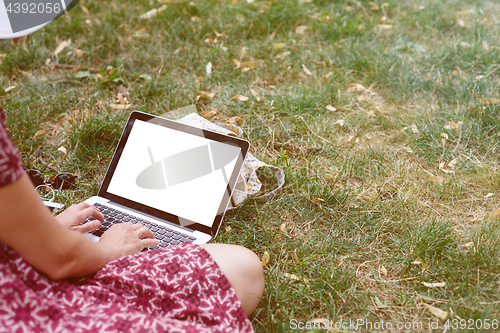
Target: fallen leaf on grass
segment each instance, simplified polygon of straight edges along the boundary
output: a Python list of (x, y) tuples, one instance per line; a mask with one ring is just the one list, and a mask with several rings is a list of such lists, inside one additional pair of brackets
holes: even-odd
[(494, 195), (493, 193), (489, 193), (485, 195), (484, 198), (488, 198)]
[(344, 119), (340, 119), (333, 123), (333, 125), (339, 124), (338, 125), (342, 127), (345, 125), (345, 121)]
[(444, 128), (447, 129), (454, 129), (458, 130), (463, 124), (463, 122), (459, 121), (458, 123), (451, 121), (447, 121), (445, 124)]
[(333, 112), (337, 111), (337, 109), (331, 105), (327, 105), (326, 108), (327, 110)]
[(378, 28), (381, 30), (389, 30), (393, 28), (393, 25), (389, 24), (378, 24)]
[(436, 182), (440, 184), (443, 184), (444, 179), (443, 178), (439, 176), (435, 176), (428, 174), (427, 178), (429, 181)]
[(460, 27), (464, 27), (465, 25), (465, 21), (462, 19), (458, 19), (457, 22)]
[(295, 30), (296, 33), (299, 34), (303, 35), (305, 32), (309, 27), (304, 25), (300, 25), (302, 26), (298, 26)]
[(65, 48), (70, 45), (71, 45), (71, 39), (67, 40), (65, 40), (59, 43), (54, 52), (54, 56), (56, 56)]
[(422, 282), (424, 286), (428, 287), (429, 288), (444, 287), (446, 284), (446, 282), (442, 282), (432, 283)]
[(248, 101), (249, 98), (245, 96), (238, 94), (229, 99), (231, 100), (236, 99), (240, 101), (244, 101), (242, 102)]
[(313, 75), (307, 67), (303, 64), (302, 65), (303, 69), (305, 73), (309, 76), (312, 76)]
[(215, 95), (215, 93), (214, 92), (210, 93), (204, 91), (200, 91), (196, 98), (198, 101), (200, 98), (207, 99), (213, 99)]
[(356, 84), (351, 84), (351, 86), (347, 91), (348, 93), (359, 92), (365, 91), (366, 89), (363, 85), (355, 83)]
[(412, 262), (412, 264), (419, 265), (421, 265), (422, 272), (424, 272), (429, 266), (429, 265), (418, 260), (416, 260)]
[(58, 148), (58, 152), (59, 151), (65, 154), (67, 153), (67, 149), (63, 146), (62, 146)]
[(227, 226), (225, 230), (226, 233), (229, 233), (230, 232), (232, 228), (229, 226)]
[(122, 104), (110, 103), (109, 105), (111, 109), (116, 110), (124, 110), (128, 109), (133, 105), (131, 104)]
[(448, 314), (447, 312), (440, 309), (431, 305), (424, 303), (422, 304), (435, 316), (443, 320), (447, 318)]
[(308, 286), (309, 284), (309, 280), (303, 277), (300, 277), (293, 274), (287, 273), (283, 273), (284, 276), (288, 278), (296, 281), (300, 281), (305, 282)]
[(263, 99), (262, 98), (259, 93), (252, 89), (250, 89), (250, 91), (256, 100), (259, 102)]
[(124, 105), (128, 103), (129, 96), (129, 92), (128, 91), (124, 86), (121, 85), (117, 87), (115, 93), (116, 93), (116, 97), (118, 101), (119, 104), (123, 104)]
[(445, 146), (446, 142), (447, 139), (449, 138), (447, 134), (446, 133), (442, 133), (440, 134), (441, 138), (441, 141), (443, 145), (443, 147)]
[(150, 19), (156, 16), (158, 13), (167, 9), (167, 5), (164, 5), (158, 8), (153, 9), (139, 16), (140, 19)]
[(324, 202), (324, 199), (320, 198), (313, 197), (312, 200), (313, 202), (318, 203)]
[(272, 44), (274, 49), (277, 50), (278, 50), (286, 46), (286, 44), (284, 43), (274, 43)]
[(226, 119), (226, 124), (235, 124), (239, 126), (241, 126), (242, 125), (244, 121), (243, 118), (242, 118), (238, 116), (233, 116), (235, 117), (232, 117), (227, 120)]
[(382, 275), (387, 276), (388, 272), (386, 268), (382, 265), (380, 268), (380, 271)]
[(287, 226), (287, 222), (285, 222), (281, 224), (280, 228), (281, 232), (282, 232), (288, 236), (289, 235), (287, 229), (286, 230)]
[(45, 132), (45, 130), (39, 130), (37, 131), (36, 131), (33, 137), (34, 140), (37, 136), (43, 135)]
[(16, 88), (16, 86), (10, 86), (4, 89), (4, 90), (6, 93)]
[(201, 116), (207, 119), (211, 118), (217, 114), (217, 111), (213, 110), (209, 110), (211, 111), (204, 111), (200, 113)]
[(299, 263), (300, 265), (299, 257), (298, 259), (297, 252), (297, 248), (295, 248), (293, 254), (295, 259), (298, 265)]
[(500, 215), (500, 208), (496, 208), (498, 209), (494, 209), (491, 213), (490, 211), (489, 217), (492, 218), (496, 217)]
[(491, 105), (500, 103), (500, 99), (480, 99), (479, 101), (484, 104)]
[(213, 66), (211, 62), (208, 62), (207, 66), (206, 64), (206, 70), (207, 76), (210, 76), (211, 75)]
[(270, 256), (268, 252), (266, 251), (265, 251), (262, 257), (261, 262), (262, 266), (264, 267), (268, 264), (270, 260)]

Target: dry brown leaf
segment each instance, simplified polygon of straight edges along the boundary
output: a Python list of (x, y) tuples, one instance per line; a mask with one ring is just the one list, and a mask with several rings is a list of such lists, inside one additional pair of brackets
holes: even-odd
[(342, 127), (345, 125), (345, 121), (344, 119), (340, 119), (333, 123), (333, 125), (339, 124), (338, 125)]
[(447, 312), (440, 309), (431, 305), (424, 303), (422, 304), (435, 316), (443, 320), (447, 318), (448, 314)]
[(380, 271), (382, 275), (387, 276), (388, 272), (386, 268), (382, 265), (380, 268)]
[(301, 264), (300, 263), (297, 253), (297, 248), (296, 249), (295, 247), (294, 252), (293, 254), (295, 259), (297, 263), (297, 264)]
[(213, 66), (211, 62), (208, 62), (206, 66), (206, 70), (207, 76), (210, 76), (212, 72)]
[(414, 260), (416, 261), (412, 262), (412, 264), (419, 265), (421, 265), (422, 272), (424, 272), (429, 266), (429, 265), (418, 260)]
[(43, 135), (45, 132), (45, 130), (39, 130), (37, 131), (36, 131), (33, 137), (34, 140), (37, 136)]
[(346, 91), (349, 93), (358, 92), (362, 92), (366, 90), (366, 89), (363, 85), (355, 83), (356, 84), (351, 84), (351, 87)]
[(252, 89), (250, 89), (250, 91), (256, 100), (259, 102), (263, 99), (262, 98), (259, 93)]
[(214, 92), (210, 93), (204, 91), (200, 91), (196, 98), (198, 101), (200, 98), (207, 99), (213, 99), (215, 95), (215, 93)]
[(167, 5), (162, 5), (161, 7), (153, 9), (139, 16), (140, 19), (150, 19), (156, 16), (158, 13), (167, 9)]
[(54, 56), (56, 56), (65, 48), (70, 45), (71, 45), (71, 39), (67, 40), (65, 40), (60, 42), (56, 48), (54, 52)]
[(123, 86), (121, 85), (117, 87), (115, 93), (116, 93), (116, 97), (118, 101), (119, 104), (127, 104), (128, 102), (129, 97), (129, 93), (127, 89)]
[(463, 122), (459, 121), (458, 123), (451, 121), (447, 121), (445, 124), (444, 128), (447, 129), (454, 129), (458, 130), (463, 124)]
[(86, 15), (90, 14), (90, 12), (88, 8), (82, 5), (81, 6), (81, 10), (85, 13), (83, 14), (88, 14)]
[(233, 64), (236, 66), (236, 70), (237, 69), (241, 67), (241, 63), (238, 59), (234, 58), (232, 60)]
[(500, 103), (500, 99), (480, 99), (479, 101), (484, 104), (493, 105), (491, 104), (496, 104)]
[(229, 99), (231, 100), (236, 99), (240, 101), (244, 101), (242, 102), (248, 101), (249, 98), (245, 96), (238, 94)]
[(281, 232), (282, 232), (287, 235), (288, 235), (288, 232), (286, 228), (287, 228), (287, 222), (285, 222), (281, 224), (280, 228)]
[(446, 133), (442, 133), (440, 134), (441, 138), (441, 141), (443, 145), (444, 147), (446, 143), (447, 138), (448, 140), (448, 135)]
[(310, 27), (303, 25), (298, 26), (295, 30), (295, 33), (303, 35), (304, 33), (305, 35), (305, 31)]
[(67, 149), (63, 146), (62, 146), (58, 148), (58, 151), (63, 152), (61, 153), (65, 154), (67, 153)]
[(428, 287), (429, 288), (444, 287), (446, 284), (446, 282), (442, 282), (432, 283), (422, 282), (424, 286)]
[(232, 117), (227, 120), (226, 119), (226, 124), (235, 124), (239, 126), (243, 125), (244, 119), (238, 116), (233, 116), (235, 117)]
[(496, 208), (498, 209), (494, 209), (491, 213), (490, 211), (489, 217), (492, 218), (496, 217), (500, 215), (500, 208)]
[(305, 73), (309, 76), (312, 76), (313, 75), (307, 67), (303, 64), (302, 65), (303, 69)]
[(440, 184), (443, 184), (444, 179), (443, 178), (439, 176), (435, 176), (428, 174), (427, 178), (429, 181), (436, 182)]
[(217, 111), (213, 110), (209, 110), (211, 111), (204, 111), (200, 113), (201, 116), (207, 119), (211, 118), (217, 114)]
[(3, 90), (6, 92), (8, 92), (16, 88), (16, 86), (10, 86), (6, 88)]
[(247, 67), (251, 69), (255, 69), (255, 62), (253, 61), (249, 61), (247, 62), (242, 62), (240, 63), (241, 67)]
[(272, 44), (274, 49), (278, 50), (286, 46), (286, 44), (284, 43), (274, 43)]
[(331, 105), (327, 105), (326, 108), (327, 110), (333, 112), (337, 111), (337, 109)]
[(313, 197), (312, 200), (313, 202), (318, 203), (324, 202), (324, 199), (315, 197)]
[(393, 28), (393, 25), (389, 24), (378, 24), (378, 28), (381, 30), (389, 30)]
[(124, 110), (128, 109), (133, 105), (131, 104), (120, 104), (110, 103), (109, 105), (111, 109), (116, 110)]
[(287, 273), (282, 273), (284, 276), (288, 278), (296, 281), (300, 281), (304, 282), (307, 286), (311, 286), (309, 284), (309, 280), (303, 277), (300, 277), (293, 274)]
[(270, 256), (268, 252), (266, 250), (262, 256), (261, 263), (264, 268), (267, 264), (268, 264), (270, 260)]

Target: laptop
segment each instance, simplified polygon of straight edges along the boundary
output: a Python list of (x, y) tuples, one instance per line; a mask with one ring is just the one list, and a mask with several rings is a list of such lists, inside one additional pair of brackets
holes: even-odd
[(162, 241), (158, 247), (166, 247), (185, 242), (205, 244), (216, 236), (229, 203), (246, 155), (249, 149), (249, 143), (241, 139), (190, 126), (134, 110), (130, 115), (97, 196), (90, 197), (86, 202), (97, 207), (106, 217), (99, 228), (86, 236), (96, 241), (112, 224), (125, 222), (140, 223), (152, 230), (156, 237)]

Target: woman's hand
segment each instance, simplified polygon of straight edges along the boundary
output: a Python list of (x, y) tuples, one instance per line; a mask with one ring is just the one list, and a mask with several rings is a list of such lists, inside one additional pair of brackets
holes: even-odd
[[(97, 208), (87, 203), (83, 202), (77, 205), (73, 205), (57, 216), (56, 215), (56, 219), (63, 225), (70, 229), (75, 230), (81, 233), (84, 233), (92, 231), (98, 228), (100, 224), (99, 220), (104, 220), (104, 216), (101, 214)], [(94, 217), (96, 220), (88, 222), (80, 226), (80, 224), (89, 217)]]
[(160, 244), (160, 240), (156, 239), (152, 231), (140, 224), (133, 224), (129, 222), (112, 225), (100, 238), (99, 242), (112, 247), (116, 252), (117, 257), (119, 257), (139, 252), (143, 250), (145, 247), (156, 246)]

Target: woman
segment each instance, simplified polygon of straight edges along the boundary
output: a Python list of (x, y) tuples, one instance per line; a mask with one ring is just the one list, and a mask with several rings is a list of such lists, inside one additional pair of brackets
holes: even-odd
[[(21, 164), (18, 152), (10, 140), (7, 132), (4, 111), (0, 109), (0, 332), (205, 332), (253, 332), (251, 324), (247, 318), (256, 308), (264, 288), (263, 272), (258, 257), (251, 251), (240, 246), (221, 244), (209, 244), (201, 246), (188, 244), (140, 253), (143, 248), (159, 244), (152, 232), (144, 226), (128, 223), (116, 224), (103, 234), (99, 242), (94, 242), (81, 234), (99, 227), (102, 214), (94, 207), (85, 203), (72, 206), (55, 218), (43, 204)], [(82, 226), (78, 225), (91, 216), (97, 219)]]

